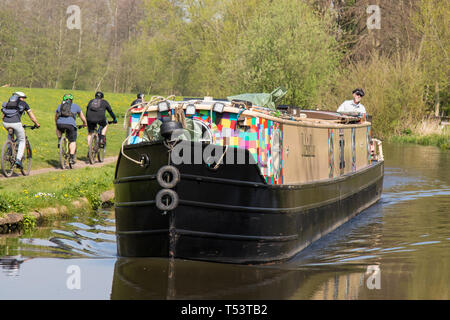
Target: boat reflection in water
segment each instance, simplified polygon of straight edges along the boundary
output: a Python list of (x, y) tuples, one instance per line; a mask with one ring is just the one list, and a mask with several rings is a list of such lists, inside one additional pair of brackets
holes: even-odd
[(343, 270), (339, 271), (320, 270), (285, 269), (273, 266), (257, 266), (230, 264), (224, 264), (176, 259), (152, 258), (119, 258), (115, 265), (111, 296), (112, 300), (154, 300), (188, 299), (195, 300), (205, 299), (216, 300), (239, 300), (262, 299), (266, 300), (279, 299), (287, 300), (292, 299), (357, 299), (360, 293), (368, 290), (366, 285), (368, 277), (366, 267), (361, 267), (361, 272), (349, 273)]

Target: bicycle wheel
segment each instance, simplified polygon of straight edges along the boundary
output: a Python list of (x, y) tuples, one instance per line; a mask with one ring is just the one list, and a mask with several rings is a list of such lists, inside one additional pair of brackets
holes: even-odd
[(59, 146), (60, 144), (59, 153), (59, 162), (62, 169), (66, 169), (68, 164), (68, 146), (67, 139), (66, 137), (62, 137), (61, 136)]
[(94, 134), (92, 137), (91, 141), (89, 145), (88, 153), (90, 165), (95, 163), (95, 159), (98, 151), (98, 136)]
[(70, 152), (67, 154), (68, 158), (67, 159), (70, 170), (71, 168), (72, 170), (75, 164), (75, 156), (74, 154), (74, 159), (71, 160), (70, 157)]
[(15, 163), (15, 156), (13, 151), (13, 147), (14, 147), (12, 142), (8, 140), (4, 144), (2, 148), (1, 159), (1, 167), (3, 174), (7, 177), (8, 177), (12, 176)]
[(99, 147), (98, 149), (97, 158), (100, 163), (104, 161), (105, 154), (106, 150), (106, 146), (104, 145), (103, 147)]
[(22, 167), (21, 169), (22, 175), (26, 176), (29, 175), (30, 171), (31, 171), (32, 159), (32, 152), (30, 144), (27, 138), (26, 140), (26, 145), (24, 155), (22, 159)]

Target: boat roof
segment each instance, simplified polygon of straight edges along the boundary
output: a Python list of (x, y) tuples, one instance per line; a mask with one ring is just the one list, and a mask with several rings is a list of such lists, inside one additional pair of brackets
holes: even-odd
[(295, 107), (291, 107), (299, 110), (295, 114), (286, 112), (283, 107), (278, 110), (246, 104), (246, 101), (229, 101), (225, 99), (218, 99), (210, 97), (202, 98), (185, 98), (181, 101), (173, 100), (161, 100), (154, 103), (149, 102), (142, 103), (142, 107), (135, 107), (130, 109), (131, 113), (153, 112), (158, 110), (157, 102), (166, 101), (170, 104), (170, 110), (181, 107), (185, 109), (189, 105), (194, 105), (197, 110), (208, 110), (212, 111), (216, 103), (224, 104), (224, 108), (223, 112), (237, 113), (242, 117), (261, 117), (280, 122), (290, 124), (325, 127), (339, 127), (352, 125), (353, 126), (367, 126), (372, 123), (358, 117), (343, 114), (331, 111), (315, 110), (305, 110)]

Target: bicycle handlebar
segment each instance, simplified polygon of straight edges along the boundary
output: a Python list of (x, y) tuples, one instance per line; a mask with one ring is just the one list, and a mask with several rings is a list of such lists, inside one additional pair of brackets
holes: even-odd
[(28, 128), (32, 130), (37, 129), (38, 129), (41, 128), (36, 125), (30, 126), (32, 125), (23, 125), (24, 130), (25, 129)]

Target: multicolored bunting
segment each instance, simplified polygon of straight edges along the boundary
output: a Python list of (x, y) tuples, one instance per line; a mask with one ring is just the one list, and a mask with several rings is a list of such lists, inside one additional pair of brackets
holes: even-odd
[(330, 179), (334, 177), (334, 138), (333, 129), (328, 129), (328, 150), (329, 170), (329, 177)]
[(367, 153), (368, 162), (370, 165), (371, 161), (371, 126), (368, 126), (367, 128), (366, 135)]

